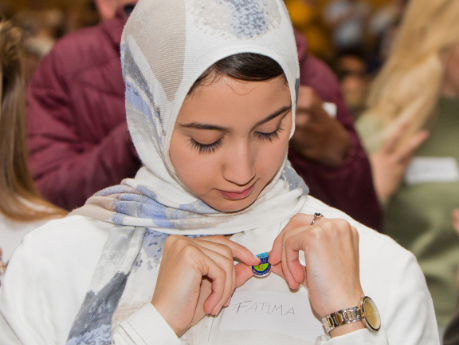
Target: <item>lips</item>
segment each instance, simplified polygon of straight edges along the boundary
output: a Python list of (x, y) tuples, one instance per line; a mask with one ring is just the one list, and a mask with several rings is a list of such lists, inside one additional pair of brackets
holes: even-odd
[(245, 190), (241, 192), (234, 192), (228, 191), (218, 190), (222, 195), (225, 198), (231, 200), (240, 200), (245, 198), (249, 195), (250, 195), (254, 187), (255, 183), (254, 184)]

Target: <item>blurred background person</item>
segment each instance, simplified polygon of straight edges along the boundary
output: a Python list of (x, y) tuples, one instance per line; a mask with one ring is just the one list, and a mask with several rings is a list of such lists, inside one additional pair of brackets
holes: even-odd
[(64, 216), (65, 212), (42, 199), (35, 187), (27, 165), (27, 152), (25, 138), (24, 87), (24, 81), (22, 61), (22, 37), (21, 30), (8, 22), (2, 21), (0, 25), (0, 92), (1, 98), (0, 119), (0, 246), (3, 252), (1, 256), (3, 262), (7, 263), (14, 250), (27, 233), (51, 219)]
[(24, 32), (24, 44), (25, 72), (26, 82), (30, 79), (40, 62), (51, 50), (56, 40), (60, 38), (65, 32), (65, 17), (63, 12), (58, 10), (43, 10), (41, 11), (24, 11), (20, 12), (13, 17), (14, 23), (22, 28)]
[(370, 17), (369, 22), (369, 26), (371, 34), (375, 36), (379, 36), (383, 35), (386, 30), (400, 20), (401, 17), (404, 11), (404, 7), (408, 0), (391, 0), (378, 8), (374, 10)]
[(374, 72), (379, 70), (387, 59), (392, 49), (402, 17), (405, 11), (408, 0), (393, 0), (384, 4), (373, 12), (369, 21), (368, 31), (372, 41), (371, 56), (369, 63), (369, 71)]
[(333, 43), (338, 53), (346, 50), (355, 49), (360, 49), (364, 46), (366, 33), (365, 31), (372, 7), (367, 1), (357, 0), (332, 0), (325, 5), (323, 13), (324, 22), (332, 29), (332, 37)]
[[(114, 18), (105, 20), (98, 26), (77, 31), (65, 37), (57, 43), (50, 55), (44, 60), (29, 85), (27, 97), (29, 129), (28, 134), (31, 170), (39, 189), (47, 199), (68, 210), (81, 206), (94, 193), (108, 186), (117, 184), (124, 178), (133, 177), (141, 164), (132, 144), (125, 119), (124, 96), (124, 84), (122, 78), (119, 47), (122, 30), (135, 1), (114, 1), (119, 6)], [(297, 132), (292, 143), (290, 158), (294, 167), (310, 186), (312, 194), (321, 200), (350, 214), (356, 219), (373, 228), (380, 228), (381, 212), (372, 183), (369, 161), (360, 143), (345, 105), (335, 76), (325, 64), (307, 52), (306, 39), (298, 32), (296, 36), (300, 60), (302, 85), (298, 110)], [(336, 119), (330, 117), (321, 104), (325, 101), (334, 104)], [(109, 4), (106, 0), (96, 2), (101, 13), (105, 13), (103, 7)]]
[(334, 70), (338, 76), (345, 101), (354, 120), (356, 120), (366, 108), (366, 101), (368, 94), (368, 90), (371, 78), (368, 72), (367, 64), (361, 53), (357, 52), (348, 52), (336, 58), (334, 65)]
[(115, 17), (117, 9), (122, 4), (127, 2), (123, 0), (94, 0), (95, 4), (99, 12), (101, 20), (103, 21), (111, 19)]
[[(87, 198), (97, 191), (120, 182), (124, 178), (134, 176), (141, 164), (133, 146), (127, 127), (124, 102), (124, 84), (121, 71), (120, 52), (121, 34), (129, 12), (132, 6), (120, 7), (114, 18), (105, 20), (96, 26), (75, 31), (57, 42), (52, 51), (43, 61), (28, 85), (27, 96), (28, 140), (30, 155), (29, 165), (38, 188), (45, 198), (65, 209), (71, 210), (84, 204)], [(108, 3), (101, 0), (99, 8), (103, 8)]]
[[(376, 198), (371, 175), (371, 171), (368, 160), (354, 128), (353, 121), (345, 104), (337, 78), (325, 63), (306, 52), (306, 42), (303, 36), (297, 32), (296, 36), (300, 65), (300, 88), (296, 121), (296, 130), (290, 142), (289, 159), (297, 172), (305, 181), (309, 187), (312, 195), (332, 206), (352, 214), (354, 218), (368, 226), (380, 230), (381, 211)], [(332, 112), (328, 114), (324, 107), (324, 102), (332, 106)]]
[(424, 273), (435, 305), (438, 324), (441, 330), (449, 322), (453, 314), (457, 293), (456, 283), (459, 253), (459, 240), (451, 223), (451, 212), (459, 206), (459, 173), (458, 169), (459, 151), (459, 2), (455, 0), (418, 0), (409, 2), (405, 16), (401, 24), (396, 42), (387, 62), (373, 84), (369, 98), (369, 109), (359, 121), (358, 128), (371, 157), (376, 190), (380, 200), (386, 204), (383, 231), (415, 254)]

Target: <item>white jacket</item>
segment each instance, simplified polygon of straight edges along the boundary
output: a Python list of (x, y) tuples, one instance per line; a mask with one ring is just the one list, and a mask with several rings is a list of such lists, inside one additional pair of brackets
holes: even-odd
[[(382, 320), (382, 329), (376, 334), (365, 329), (332, 339), (324, 335), (320, 322), (314, 318), (308, 300), (308, 292), (304, 287), (295, 293), (290, 292), (284, 280), (274, 274), (262, 279), (252, 278), (235, 292), (230, 306), (216, 317), (206, 317), (179, 339), (151, 304), (146, 304), (113, 331), (114, 344), (162, 345), (169, 344), (303, 344), (330, 345), (359, 344), (396, 345), (439, 345), (438, 331), (432, 301), (422, 273), (413, 255), (389, 238), (361, 225), (338, 210), (329, 207), (312, 197), (308, 197), (302, 212), (309, 214), (320, 211), (326, 218), (345, 218), (358, 229), (360, 237), (360, 266), (361, 284), (366, 295), (372, 297), (379, 309)], [(0, 292), (0, 345), (44, 345), (65, 344), (71, 327), (82, 303), (109, 232), (115, 225), (79, 216), (74, 216), (52, 221), (29, 234), (14, 254), (7, 270), (3, 288)], [(270, 250), (274, 240), (286, 223), (234, 235), (232, 239), (257, 254)], [(284, 310), (280, 311), (280, 304), (284, 304)]]
[(44, 220), (29, 222), (21, 222), (10, 220), (0, 213), (0, 247), (3, 251), (2, 258), (5, 263), (8, 262), (17, 246), (21, 243), (22, 239), (30, 232), (35, 229), (45, 224), (49, 220)]

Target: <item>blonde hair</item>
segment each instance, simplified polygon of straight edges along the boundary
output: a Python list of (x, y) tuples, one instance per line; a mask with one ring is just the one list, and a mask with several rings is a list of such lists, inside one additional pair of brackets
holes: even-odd
[(408, 128), (401, 140), (401, 144), (412, 135), (424, 127), (433, 119), (435, 106), (438, 100), (445, 72), (445, 54), (451, 46), (459, 42), (459, 0), (411, 0), (409, 4), (399, 30), (396, 42), (387, 62), (371, 87), (368, 102), (369, 108), (365, 115), (378, 117), (382, 124), (383, 130), (377, 138), (370, 138), (376, 141), (386, 140), (403, 123), (408, 122)]
[(29, 173), (25, 131), (25, 92), (22, 50), (22, 31), (8, 22), (0, 21), (0, 100), (1, 104), (0, 113), (0, 213), (10, 219), (25, 222), (45, 219), (66, 215), (65, 211), (45, 201), (40, 196)]

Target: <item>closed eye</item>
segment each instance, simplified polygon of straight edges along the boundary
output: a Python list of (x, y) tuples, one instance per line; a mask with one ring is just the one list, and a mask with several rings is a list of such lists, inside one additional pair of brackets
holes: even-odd
[(279, 133), (284, 129), (280, 126), (274, 131), (269, 133), (259, 132), (255, 132), (256, 135), (259, 139), (264, 140), (272, 141), (274, 139), (279, 137)]
[(192, 147), (198, 150), (199, 153), (213, 153), (220, 145), (221, 147), (222, 139), (223, 138), (218, 139), (216, 142), (209, 144), (203, 144), (198, 142), (192, 138), (190, 138), (190, 142)]

